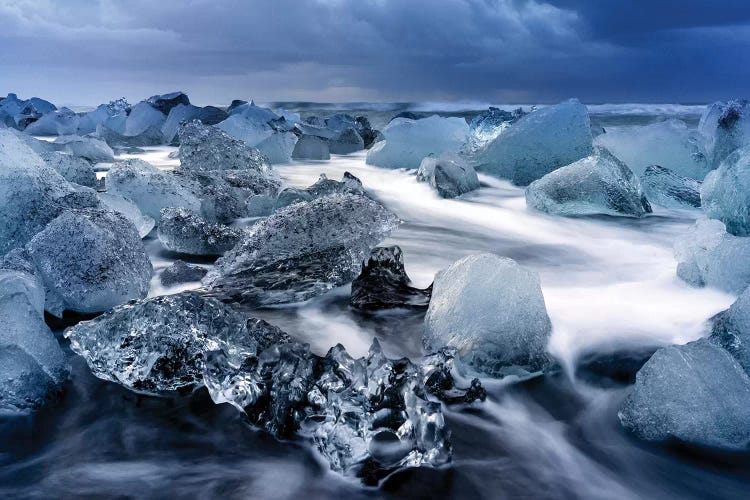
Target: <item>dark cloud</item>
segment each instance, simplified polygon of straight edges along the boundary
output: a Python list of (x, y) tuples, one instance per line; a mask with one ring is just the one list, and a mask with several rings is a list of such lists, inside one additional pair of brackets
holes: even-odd
[(121, 95), (137, 100), (156, 92), (183, 88), (198, 103), (223, 103), (237, 97), (261, 100), (382, 101), (472, 100), (488, 102), (549, 102), (575, 95), (586, 102), (623, 101), (698, 102), (744, 95), (750, 79), (750, 8), (745, 0), (708, 1), (688, 0), (546, 0), (314, 0), (227, 0), (0, 0), (0, 90), (45, 96), (57, 102), (93, 104)]

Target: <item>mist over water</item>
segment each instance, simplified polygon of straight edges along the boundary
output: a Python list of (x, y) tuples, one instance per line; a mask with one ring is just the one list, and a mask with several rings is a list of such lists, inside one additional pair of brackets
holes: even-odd
[[(413, 497), (494, 498), (737, 498), (746, 496), (750, 481), (750, 468), (744, 459), (724, 455), (702, 460), (681, 449), (640, 443), (620, 428), (616, 411), (629, 390), (626, 385), (578, 376), (577, 363), (588, 356), (625, 352), (643, 353), (665, 345), (687, 342), (706, 334), (706, 320), (732, 303), (735, 297), (708, 288), (694, 289), (676, 278), (672, 244), (694, 221), (699, 212), (658, 209), (643, 219), (596, 217), (574, 218), (553, 217), (527, 209), (523, 189), (481, 174), (482, 189), (455, 200), (441, 199), (427, 184), (417, 182), (413, 172), (366, 166), (364, 152), (322, 161), (275, 167), (290, 185), (304, 187), (314, 183), (321, 173), (339, 180), (347, 170), (361, 179), (365, 187), (404, 221), (383, 245), (399, 245), (404, 251), (406, 270), (417, 287), (428, 287), (437, 271), (470, 253), (489, 252), (510, 257), (539, 274), (553, 330), (548, 348), (561, 365), (549, 375), (515, 384), (484, 379), (489, 400), (471, 410), (444, 409), (453, 434), (454, 460), (449, 469), (406, 469), (385, 480), (380, 489), (370, 489), (331, 473), (304, 442), (281, 442), (244, 424), (233, 407), (213, 404), (204, 389), (174, 400), (138, 396), (121, 387), (93, 378), (82, 359), (72, 355), (73, 375), (63, 402), (45, 409), (35, 421), (21, 422), (13, 440), (0, 449), (0, 498), (120, 497), (125, 490), (135, 497), (229, 498), (373, 498), (397, 493)], [(339, 342), (354, 356), (365, 355), (373, 338), (378, 338), (389, 356), (421, 356), (422, 312), (392, 312), (363, 317), (348, 309), (348, 285), (304, 303), (252, 311), (323, 353)], [(145, 242), (155, 268), (150, 295), (161, 295), (198, 287), (198, 282), (163, 288), (157, 276), (178, 257), (165, 251), (152, 234)], [(608, 109), (592, 116), (596, 123), (637, 123), (665, 118), (660, 115), (623, 115), (623, 109)], [(173, 168), (179, 162), (167, 157), (176, 148), (160, 147), (135, 155), (162, 168)], [(690, 111), (663, 106), (657, 111), (678, 114)], [(198, 265), (211, 266), (211, 260), (197, 260)]]

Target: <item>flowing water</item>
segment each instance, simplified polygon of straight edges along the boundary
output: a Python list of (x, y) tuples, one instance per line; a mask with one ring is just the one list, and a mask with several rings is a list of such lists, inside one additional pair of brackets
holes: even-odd
[[(418, 287), (428, 286), (436, 272), (468, 253), (491, 252), (510, 257), (539, 273), (553, 331), (548, 350), (559, 360), (559, 369), (548, 375), (516, 384), (487, 380), (488, 400), (472, 409), (445, 409), (453, 434), (454, 462), (445, 469), (410, 469), (393, 474), (375, 490), (330, 472), (304, 441), (284, 443), (244, 425), (234, 408), (213, 405), (205, 391), (173, 400), (137, 396), (116, 385), (94, 379), (81, 359), (72, 355), (73, 375), (64, 399), (34, 419), (11, 423), (0, 435), (8, 437), (0, 448), (0, 496), (10, 498), (173, 498), (289, 498), (406, 496), (416, 498), (745, 498), (750, 484), (750, 465), (746, 457), (700, 454), (685, 448), (640, 443), (620, 428), (616, 411), (629, 389), (627, 382), (591, 360), (602, 359), (637, 367), (656, 347), (689, 341), (706, 334), (706, 319), (731, 304), (734, 297), (714, 290), (691, 288), (676, 278), (672, 246), (674, 239), (692, 224), (698, 212), (657, 210), (653, 215), (637, 220), (604, 217), (558, 218), (527, 210), (522, 189), (500, 180), (480, 175), (482, 188), (457, 200), (442, 200), (428, 185), (417, 183), (413, 172), (382, 169), (366, 165), (364, 153), (277, 168), (291, 185), (308, 186), (322, 173), (338, 180), (346, 170), (359, 177), (371, 192), (405, 221), (384, 244), (398, 244), (404, 251), (407, 272)], [(363, 316), (348, 310), (348, 286), (305, 303), (254, 312), (308, 343), (320, 354), (339, 341), (354, 355), (364, 355), (374, 337), (380, 339), (388, 355), (421, 355), (422, 313), (400, 312)], [(152, 296), (198, 286), (161, 287), (157, 274), (176, 259), (152, 236), (145, 240), (155, 266)], [(597, 117), (604, 124), (652, 121), (654, 116), (625, 116), (616, 108)], [(175, 165), (167, 148), (152, 148), (139, 156), (166, 169)], [(677, 114), (691, 111), (666, 109)]]

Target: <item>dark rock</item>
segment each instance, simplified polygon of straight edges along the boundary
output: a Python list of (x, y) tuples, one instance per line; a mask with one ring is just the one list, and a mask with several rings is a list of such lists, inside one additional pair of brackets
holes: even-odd
[(148, 104), (160, 111), (165, 115), (168, 115), (172, 108), (173, 108), (179, 104), (189, 105), (190, 101), (187, 95), (180, 91), (161, 95), (156, 95), (151, 97), (147, 100)]
[(354, 308), (364, 311), (374, 311), (383, 309), (396, 308), (426, 309), (429, 304), (432, 286), (423, 290), (411, 286), (411, 282), (404, 269), (403, 254), (398, 246), (390, 247), (377, 247), (373, 249), (367, 262), (362, 267), (362, 271), (352, 284), (350, 303)]
[(162, 285), (169, 286), (182, 283), (200, 281), (208, 271), (204, 268), (199, 266), (188, 264), (181, 260), (177, 260), (173, 264), (162, 271), (160, 278)]

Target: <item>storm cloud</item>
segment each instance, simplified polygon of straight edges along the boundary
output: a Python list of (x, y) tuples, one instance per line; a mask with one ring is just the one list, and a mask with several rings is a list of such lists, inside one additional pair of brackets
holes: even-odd
[(23, 97), (37, 95), (61, 103), (89, 105), (121, 96), (134, 100), (175, 89), (186, 90), (197, 104), (225, 104), (233, 98), (254, 98), (259, 101), (295, 100), (326, 101), (474, 101), (504, 103), (551, 102), (574, 96), (588, 102), (702, 102), (746, 95), (750, 77), (750, 8), (746, 1), (558, 0), (538, 1), (516, 0), (260, 0), (256, 1), (180, 0), (0, 0), (0, 93), (15, 91)]

